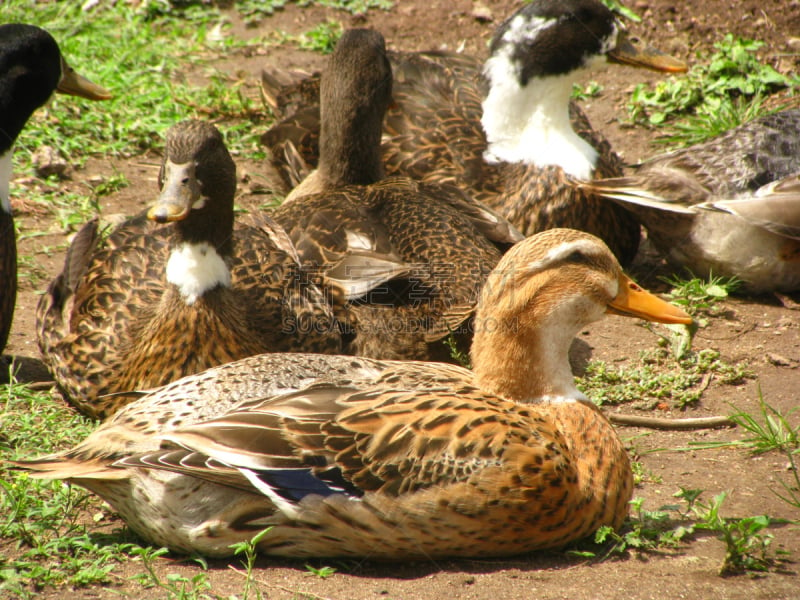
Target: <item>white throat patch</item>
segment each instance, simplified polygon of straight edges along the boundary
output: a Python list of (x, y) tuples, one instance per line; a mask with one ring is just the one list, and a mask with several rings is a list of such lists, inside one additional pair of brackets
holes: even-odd
[(569, 116), (569, 105), (573, 82), (580, 78), (580, 73), (573, 72), (563, 75), (531, 78), (524, 87), (520, 85), (517, 72), (510, 56), (510, 51), (502, 51), (489, 58), (485, 63), (484, 72), (490, 83), (490, 90), (482, 105), (483, 111), (481, 121), (489, 144), (484, 156), (486, 162), (520, 162), (539, 166), (556, 165), (562, 167), (570, 175), (584, 179), (591, 178), (598, 155), (595, 149), (576, 134), (572, 127)]
[(218, 285), (229, 287), (231, 283), (230, 271), (222, 258), (210, 244), (205, 242), (197, 244), (183, 244), (171, 252), (166, 268), (166, 280), (178, 288), (187, 305), (192, 305), (201, 296)]
[(0, 209), (8, 213), (11, 213), (10, 200), (10, 181), (12, 173), (12, 163), (13, 147), (0, 157)]

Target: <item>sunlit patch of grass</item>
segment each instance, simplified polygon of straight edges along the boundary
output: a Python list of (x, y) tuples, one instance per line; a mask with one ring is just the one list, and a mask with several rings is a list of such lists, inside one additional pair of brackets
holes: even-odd
[(89, 513), (104, 514), (100, 500), (83, 490), (63, 483), (31, 479), (28, 474), (10, 470), (4, 461), (29, 458), (57, 451), (75, 444), (86, 436), (94, 426), (92, 422), (54, 402), (48, 394), (32, 391), (28, 386), (13, 383), (0, 386), (0, 533), (0, 543), (15, 550), (0, 562), (0, 595), (6, 593), (19, 598), (34, 597), (40, 588), (57, 586), (80, 586), (110, 582), (110, 574), (116, 564), (127, 559), (127, 554), (135, 544), (123, 536), (111, 537), (87, 534), (84, 515)]
[(614, 366), (602, 361), (591, 361), (587, 366), (584, 376), (577, 381), (579, 389), (598, 405), (615, 405), (632, 401), (637, 408), (652, 409), (663, 404), (671, 408), (683, 408), (699, 400), (713, 376), (723, 384), (736, 385), (754, 376), (745, 364), (730, 364), (723, 361), (717, 351), (709, 349), (690, 354), (679, 360), (672, 358), (665, 349), (644, 351), (634, 366)]
[(785, 414), (767, 403), (759, 390), (759, 414), (757, 415), (741, 410), (735, 412), (728, 417), (744, 432), (746, 437), (736, 440), (717, 442), (698, 442), (690, 441), (688, 446), (690, 450), (729, 447), (745, 448), (756, 454), (776, 451), (787, 457), (789, 470), (792, 476), (792, 484), (781, 481), (782, 491), (773, 491), (779, 498), (795, 508), (800, 509), (800, 465), (797, 456), (800, 452), (800, 423), (794, 425), (789, 421), (797, 409), (791, 409)]
[(734, 277), (719, 277), (711, 275), (708, 280), (695, 277), (690, 274), (688, 280), (678, 275), (662, 278), (664, 282), (668, 283), (673, 288), (667, 294), (671, 302), (680, 306), (696, 320), (703, 316), (713, 316), (718, 314), (721, 306), (719, 302), (727, 298), (740, 287), (741, 281)]
[(573, 84), (572, 98), (579, 100), (584, 100), (599, 96), (603, 89), (602, 85), (595, 81), (591, 81), (584, 85)]
[(610, 557), (635, 552), (642, 554), (661, 553), (679, 548), (694, 539), (697, 531), (707, 531), (718, 534), (718, 538), (725, 544), (726, 554), (719, 571), (720, 576), (751, 572), (763, 572), (777, 565), (778, 559), (771, 549), (772, 535), (763, 532), (774, 521), (765, 515), (737, 518), (723, 518), (719, 512), (728, 494), (723, 491), (707, 502), (700, 499), (704, 491), (683, 489), (673, 495), (684, 502), (680, 504), (665, 505), (656, 510), (644, 509), (644, 498), (634, 498), (631, 502), (631, 514), (618, 532), (609, 526), (600, 527), (592, 540), (583, 542), (567, 552), (571, 555), (582, 558), (605, 560)]
[(716, 51), (709, 56), (701, 56), (687, 74), (673, 77), (660, 81), (652, 88), (640, 83), (633, 92), (629, 106), (629, 111), (633, 120), (653, 126), (668, 126), (663, 140), (676, 145), (686, 145), (702, 141), (764, 113), (763, 99), (774, 92), (800, 86), (800, 77), (783, 75), (769, 65), (759, 62), (756, 51), (763, 46), (762, 42), (738, 38), (730, 34), (714, 45)]
[(617, 0), (602, 0), (603, 4), (616, 13), (634, 22), (641, 22), (641, 17), (629, 8)]

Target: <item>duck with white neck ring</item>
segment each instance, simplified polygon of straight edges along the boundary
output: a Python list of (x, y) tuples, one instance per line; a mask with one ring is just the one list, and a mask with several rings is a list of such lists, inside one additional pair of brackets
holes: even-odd
[[(610, 62), (672, 73), (686, 71), (685, 63), (652, 49), (634, 45), (613, 13), (597, 0), (534, 0), (525, 4), (496, 28), (485, 63), (478, 57), (443, 51), (389, 53), (394, 75), (393, 102), (385, 118), (382, 150), (386, 175), (405, 175), (426, 183), (453, 183), (506, 218), (526, 236), (553, 227), (568, 227), (588, 231), (604, 240), (625, 266), (636, 254), (640, 237), (640, 225), (627, 210), (577, 187), (579, 181), (595, 177), (616, 177), (622, 174), (622, 162), (571, 99), (573, 83), (580, 82), (586, 73)], [(319, 131), (319, 117), (308, 101), (293, 114), (286, 114), (298, 103), (293, 88), (279, 88), (278, 79), (266, 74), (262, 79), (267, 99), (273, 99), (277, 113), (287, 117), (262, 138), (273, 150), (278, 168), (286, 171), (283, 147), (290, 141), (308, 163), (315, 164), (314, 130)], [(308, 81), (295, 89), (308, 96)]]
[(624, 275), (616, 259), (599, 239), (582, 232), (557, 228), (525, 239), (509, 251), (490, 275), (480, 298), (472, 353), (474, 372), (447, 364), (299, 354), (255, 356), (180, 380), (127, 406), (71, 451), (15, 464), (37, 477), (68, 480), (92, 490), (111, 504), (133, 530), (148, 541), (181, 552), (230, 557), (233, 546), (270, 527), (257, 544), (261, 553), (292, 557), (356, 557), (390, 560), (467, 556), (502, 556), (561, 546), (589, 535), (604, 525), (621, 526), (633, 491), (631, 466), (623, 444), (605, 416), (575, 388), (567, 359), (569, 344), (578, 331), (607, 312), (667, 323), (690, 323), (688, 314), (643, 290)]
[(159, 178), (160, 195), (146, 213), (125, 221), (103, 239), (94, 220), (83, 227), (70, 246), (62, 273), (53, 281), (37, 307), (37, 336), (44, 361), (70, 402), (87, 415), (104, 419), (134, 397), (136, 390), (149, 389), (219, 364), (268, 351), (340, 352), (342, 345), (326, 300), (300, 266), (296, 252), (284, 230), (263, 216), (258, 227), (234, 223), (235, 166), (218, 129), (201, 121), (183, 121), (169, 130)]

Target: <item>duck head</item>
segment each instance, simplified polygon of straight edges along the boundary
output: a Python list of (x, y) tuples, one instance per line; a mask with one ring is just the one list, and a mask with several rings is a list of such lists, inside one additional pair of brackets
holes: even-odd
[(601, 240), (587, 233), (566, 229), (552, 229), (527, 238), (513, 247), (503, 258), (487, 279), (476, 312), (472, 357), (476, 380), (481, 387), (509, 399), (529, 401), (544, 397), (573, 399), (582, 397), (575, 387), (568, 359), (568, 353), (572, 340), (581, 330), (607, 313), (640, 318), (655, 322), (689, 324), (692, 318), (681, 309), (645, 291), (624, 274), (616, 258)]

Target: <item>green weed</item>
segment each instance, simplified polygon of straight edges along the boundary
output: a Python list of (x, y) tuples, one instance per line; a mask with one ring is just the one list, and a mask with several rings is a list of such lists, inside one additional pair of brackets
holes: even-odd
[(744, 364), (732, 365), (721, 360), (718, 351), (707, 349), (689, 355), (679, 360), (674, 359), (663, 349), (642, 352), (637, 365), (627, 367), (610, 365), (603, 361), (592, 361), (587, 365), (584, 376), (577, 381), (578, 388), (599, 406), (634, 402), (637, 408), (652, 409), (660, 404), (666, 403), (675, 408), (683, 408), (699, 400), (713, 376), (723, 384), (736, 385), (753, 376)]
[(300, 0), (299, 5), (304, 6), (313, 4), (343, 10), (355, 15), (362, 14), (371, 9), (390, 10), (395, 3), (390, 0)]
[(299, 46), (304, 49), (327, 54), (331, 53), (342, 34), (343, 29), (341, 23), (334, 21), (327, 21), (318, 25), (299, 37)]
[(718, 277), (711, 275), (708, 280), (695, 277), (690, 274), (690, 279), (685, 279), (677, 275), (661, 278), (673, 288), (667, 294), (671, 302), (680, 306), (695, 319), (703, 315), (714, 316), (718, 314), (720, 310), (719, 302), (725, 299), (740, 287), (741, 281), (734, 277)]
[[(694, 530), (694, 525), (686, 519), (685, 515), (679, 512), (679, 506), (668, 505), (654, 511), (644, 509), (644, 499), (638, 497), (631, 500), (631, 514), (618, 532), (608, 525), (599, 528), (590, 542), (579, 544), (578, 549), (571, 549), (568, 553), (576, 557), (604, 560), (613, 555), (623, 555), (631, 551), (648, 552), (660, 552), (664, 550), (677, 548), (690, 537)], [(605, 546), (601, 552), (596, 546)]]
[(322, 579), (325, 579), (334, 575), (337, 571), (336, 567), (327, 566), (323, 566), (318, 568), (306, 563), (305, 567), (309, 574), (313, 575)]
[(156, 571), (156, 560), (169, 553), (166, 548), (139, 547), (132, 550), (131, 554), (139, 558), (146, 572), (133, 578), (146, 588), (158, 588), (164, 591), (168, 600), (210, 600), (213, 596), (203, 593), (212, 588), (206, 572), (207, 566), (204, 560), (199, 558), (195, 559), (203, 570), (191, 578), (173, 573), (167, 574), (163, 580)]
[(597, 81), (591, 81), (585, 85), (573, 84), (572, 98), (580, 100), (584, 100), (598, 96), (602, 92), (603, 88)]
[(459, 344), (457, 339), (454, 334), (450, 333), (447, 337), (444, 338), (442, 342), (448, 349), (450, 356), (456, 363), (465, 368), (470, 369), (472, 368), (471, 359), (469, 352), (463, 349)]
[(760, 63), (755, 52), (763, 46), (762, 42), (736, 38), (729, 34), (714, 46), (716, 50), (709, 58), (701, 56), (687, 74), (661, 81), (652, 89), (641, 83), (635, 88), (628, 108), (633, 121), (654, 125), (669, 124), (672, 128), (666, 139), (671, 143), (681, 145), (699, 142), (721, 132), (723, 126), (729, 128), (761, 114), (762, 98), (779, 90), (794, 87), (800, 84), (800, 78), (785, 76), (768, 65)]
[(718, 574), (725, 575), (767, 570), (775, 565), (776, 561), (769, 551), (773, 536), (763, 532), (773, 522), (765, 515), (734, 519), (721, 517), (720, 510), (728, 493), (723, 492), (715, 496), (708, 502), (701, 501), (702, 490), (691, 490), (682, 488), (673, 496), (683, 501), (683, 504), (666, 505), (654, 511), (644, 509), (644, 499), (635, 497), (631, 502), (631, 513), (619, 532), (608, 526), (599, 528), (594, 537), (592, 544), (606, 546), (602, 553), (591, 546), (570, 550), (569, 554), (583, 558), (606, 559), (613, 555), (620, 555), (632, 552), (661, 552), (675, 549), (693, 539), (697, 531), (707, 531), (718, 534), (726, 549), (726, 555)]
[(261, 600), (262, 594), (260, 590), (256, 587), (256, 583), (253, 571), (257, 554), (257, 546), (260, 541), (272, 528), (266, 528), (258, 533), (249, 540), (232, 545), (231, 547), (234, 551), (234, 555), (244, 554), (245, 559), (242, 564), (245, 568), (245, 581), (242, 600), (248, 600), (251, 591), (255, 591), (257, 600)]
[(770, 518), (764, 515), (735, 519), (727, 519), (720, 516), (720, 509), (727, 495), (727, 491), (714, 496), (710, 502), (700, 502), (701, 491), (681, 489), (675, 496), (686, 501), (690, 512), (696, 518), (695, 529), (709, 531), (719, 534), (719, 538), (725, 543), (726, 554), (719, 571), (720, 575), (738, 574), (750, 571), (766, 571), (775, 564), (775, 560), (769, 552), (773, 536), (762, 532), (771, 524)]
[(725, 447), (737, 447), (747, 449), (756, 454), (774, 451), (780, 452), (787, 458), (789, 469), (793, 478), (793, 485), (782, 481), (783, 492), (773, 491), (779, 498), (794, 507), (800, 509), (800, 475), (796, 456), (800, 451), (800, 424), (793, 426), (788, 419), (796, 410), (792, 409), (785, 415), (767, 403), (759, 391), (759, 403), (760, 417), (741, 410), (734, 413), (728, 417), (747, 435), (743, 439), (723, 442), (689, 442), (689, 449), (707, 449)]
[(616, 13), (632, 21), (637, 22), (641, 22), (641, 17), (629, 8), (625, 6), (617, 0), (602, 0), (603, 4)]

